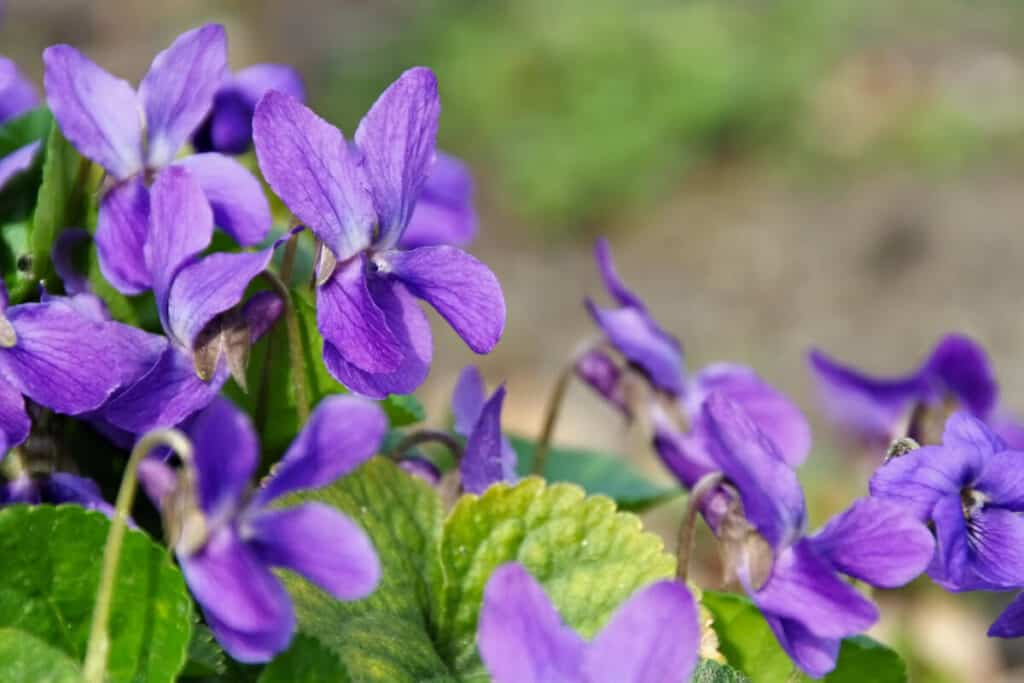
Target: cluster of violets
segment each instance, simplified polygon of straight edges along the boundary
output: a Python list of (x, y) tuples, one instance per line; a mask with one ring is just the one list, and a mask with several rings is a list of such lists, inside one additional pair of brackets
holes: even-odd
[[(45, 50), (45, 101), (61, 131), (82, 156), (103, 169), (95, 232), (66, 229), (53, 248), (63, 293), (40, 291), (37, 301), (10, 305), (0, 296), (0, 449), (19, 451), (24, 471), (0, 490), (0, 503), (75, 503), (113, 515), (95, 483), (38, 456), (36, 427), (52, 413), (76, 417), (124, 449), (155, 428), (178, 427), (194, 446), (189, 462), (152, 453), (139, 467), (140, 481), (163, 516), (166, 535), (206, 621), (224, 648), (240, 662), (265, 662), (287, 647), (296, 626), (292, 604), (272, 568), (292, 569), (340, 600), (357, 600), (373, 592), (382, 572), (375, 548), (358, 524), (322, 504), (271, 505), (286, 493), (328, 485), (380, 451), (389, 426), (376, 400), (417, 390), (430, 372), (433, 337), (420, 301), (430, 304), (475, 353), (490, 353), (504, 332), (505, 305), (501, 287), (489, 268), (462, 249), (477, 231), (470, 176), (461, 162), (434, 149), (441, 104), (435, 75), (427, 68), (410, 68), (380, 95), (349, 139), (303, 104), (304, 86), (292, 68), (266, 64), (230, 72), (224, 28), (210, 24), (183, 34), (156, 58), (137, 88), (105, 71), (69, 45)], [(812, 447), (808, 421), (793, 403), (746, 366), (719, 363), (688, 374), (682, 348), (619, 277), (606, 242), (598, 241), (595, 259), (614, 305), (585, 304), (602, 336), (574, 359), (573, 372), (626, 418), (650, 425), (653, 449), (686, 489), (720, 543), (730, 575), (761, 610), (781, 645), (802, 671), (820, 677), (835, 667), (841, 639), (862, 633), (878, 620), (877, 608), (849, 579), (884, 588), (901, 586), (924, 572), (947, 590), (1024, 590), (1024, 451), (1024, 429), (998, 408), (996, 382), (983, 350), (964, 336), (946, 337), (918, 370), (894, 379), (872, 378), (814, 351), (809, 361), (835, 423), (880, 454), (892, 440), (909, 435), (926, 445), (893, 450), (871, 479), (870, 492), (812, 534), (807, 531), (804, 495), (795, 472)], [(494, 571), (485, 588), (477, 638), (483, 663), (498, 683), (544, 681), (666, 683), (687, 678), (697, 662), (700, 633), (695, 600), (682, 581), (660, 581), (636, 592), (589, 643), (566, 626), (527, 569), (513, 562)], [(220, 394), (230, 377), (244, 388), (248, 349), (274, 326), (287, 303), (273, 287), (251, 294), (280, 246), (307, 229), (316, 240), (316, 317), (326, 370), (351, 393), (322, 400), (268, 478), (255, 484), (260, 444), (248, 416)], [(516, 455), (500, 427), (504, 385), (488, 396), (481, 373), (469, 367), (459, 377), (452, 400), (460, 491), (478, 495), (495, 483), (516, 481)], [(115, 321), (70, 256), (91, 239), (105, 280), (128, 297), (151, 293), (162, 333), (149, 332)], [(40, 105), (36, 89), (10, 61), (0, 58), (0, 123)], [(253, 149), (264, 181), (298, 221), (277, 236), (262, 182), (235, 157)], [(30, 167), (42, 145), (37, 140), (0, 160), (0, 186)], [(1024, 598), (1016, 599), (989, 632), (1004, 637), (1024, 635)], [(433, 462), (410, 451), (401, 467), (439, 486), (443, 477)], [(211, 251), (215, 228), (224, 232), (241, 249)], [(940, 444), (926, 428), (936, 419), (946, 424)]]

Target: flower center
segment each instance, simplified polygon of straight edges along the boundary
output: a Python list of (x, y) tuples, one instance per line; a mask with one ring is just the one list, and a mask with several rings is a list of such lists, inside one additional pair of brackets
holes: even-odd
[(988, 496), (981, 492), (965, 486), (961, 491), (960, 495), (963, 514), (965, 519), (969, 519), (974, 515), (982, 510), (986, 503), (990, 500)]

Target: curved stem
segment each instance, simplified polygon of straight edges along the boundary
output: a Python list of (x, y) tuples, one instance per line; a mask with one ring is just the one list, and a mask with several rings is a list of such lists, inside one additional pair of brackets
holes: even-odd
[(292, 295), (284, 281), (271, 271), (265, 271), (261, 274), (272, 286), (278, 295), (282, 298), (285, 308), (284, 312), (288, 339), (288, 348), (293, 380), (295, 384), (296, 410), (301, 425), (307, 421), (310, 413), (310, 406), (309, 389), (302, 354), (302, 341), (298, 318)]
[(423, 429), (412, 433), (404, 437), (388, 454), (392, 457), (399, 457), (407, 451), (420, 444), (433, 442), (440, 443), (446, 447), (455, 459), (456, 463), (462, 459), (463, 447), (461, 443), (447, 432)]
[(697, 514), (707, 494), (717, 488), (724, 480), (724, 475), (719, 472), (712, 472), (701, 478), (693, 488), (687, 502), (687, 506), (679, 529), (678, 538), (676, 579), (684, 584), (688, 576), (690, 558), (692, 550)]
[(191, 460), (192, 445), (180, 431), (172, 429), (158, 429), (145, 434), (136, 444), (132, 451), (123, 476), (117, 498), (115, 511), (103, 553), (101, 576), (94, 607), (86, 655), (83, 667), (83, 682), (88, 683), (103, 683), (110, 645), (109, 634), (107, 628), (110, 616), (115, 581), (128, 518), (133, 504), (137, 486), (137, 468), (142, 459), (155, 448), (161, 446), (170, 447), (185, 463)]
[(546, 461), (550, 448), (551, 439), (558, 419), (568, 386), (575, 370), (575, 356), (560, 373), (552, 390), (545, 409), (545, 416), (541, 432), (534, 448), (532, 474), (543, 476), (545, 471)]

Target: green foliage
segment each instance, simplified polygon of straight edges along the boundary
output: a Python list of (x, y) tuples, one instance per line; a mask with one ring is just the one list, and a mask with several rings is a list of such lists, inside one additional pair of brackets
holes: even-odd
[(351, 680), (346, 672), (337, 655), (329, 650), (314, 639), (300, 634), (295, 638), (288, 651), (278, 657), (268, 665), (259, 678), (257, 683), (347, 683)]
[[(652, 483), (641, 474), (622, 456), (579, 449), (552, 447), (548, 452), (544, 476), (548, 481), (580, 484), (589, 494), (609, 496), (621, 509), (639, 512), (667, 501), (683, 493), (679, 487), (662, 486)], [(509, 436), (518, 457), (518, 472), (522, 477), (532, 473), (534, 444), (531, 440), (518, 436)]]
[(0, 629), (0, 680), (10, 683), (79, 683), (81, 674), (78, 664), (59, 649), (21, 629), (4, 627)]
[(750, 679), (745, 676), (737, 670), (710, 660), (701, 660), (692, 676), (691, 683), (749, 683)]
[[(99, 513), (74, 506), (17, 506), (0, 509), (0, 574), (0, 625), (5, 637), (13, 638), (12, 631), (23, 633), (63, 653), (71, 662), (80, 662), (84, 657), (100, 570), (100, 562), (110, 522)], [(140, 532), (130, 531), (126, 536), (114, 593), (110, 625), (111, 646), (107, 672), (112, 683), (160, 683), (173, 681), (185, 662), (192, 626), (192, 604), (179, 571), (170, 562), (166, 551)], [(28, 639), (15, 647), (35, 648), (39, 645)]]
[(186, 664), (182, 672), (182, 676), (190, 677), (213, 676), (224, 674), (226, 670), (226, 663), (225, 654), (217, 643), (210, 629), (205, 624), (197, 623), (193, 627), (193, 631), (188, 647)]
[(414, 395), (389, 395), (381, 404), (388, 416), (392, 427), (401, 427), (420, 422), (425, 418), (425, 409)]
[[(42, 154), (37, 153), (34, 164), (25, 171), (10, 179), (0, 191), (0, 224), (11, 223), (23, 220), (30, 216), (34, 206), (37, 192), (41, 178), (41, 164)], [(35, 141), (45, 140), (52, 124), (52, 117), (46, 108), (39, 108), (26, 113), (4, 124), (0, 129), (0, 159)]]

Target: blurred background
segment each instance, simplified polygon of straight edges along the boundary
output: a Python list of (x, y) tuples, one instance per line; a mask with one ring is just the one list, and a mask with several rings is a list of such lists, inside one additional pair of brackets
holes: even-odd
[[(173, 3), (117, 0), (7, 0), (0, 49), (38, 79), (42, 48), (56, 42), (71, 42), (109, 70), (135, 81), (154, 55), (184, 29), (213, 20), (227, 25), (234, 68), (265, 61), (293, 63), (304, 75), (313, 107), (349, 133), (378, 93), (406, 67), (421, 63), (435, 68), (442, 87), (441, 146), (469, 161), (477, 179), (481, 232), (472, 250), (496, 271), (505, 288), (509, 311), (506, 337), (493, 355), (477, 360), (446, 328), (436, 326), (435, 369), (420, 395), (440, 422), (456, 372), (466, 363), (478, 361), (491, 383), (508, 380), (505, 424), (512, 432), (537, 433), (545, 395), (568, 355), (593, 330), (580, 299), (602, 294), (590, 253), (595, 235), (609, 236), (624, 278), (686, 347), (691, 368), (719, 359), (747, 363), (805, 407), (814, 422), (816, 449), (801, 475), (808, 487), (813, 526), (863, 492), (870, 463), (841, 449), (818, 414), (804, 355), (812, 344), (879, 374), (909, 371), (949, 331), (967, 332), (991, 351), (1007, 407), (1024, 411), (1024, 368), (1018, 362), (1024, 341), (1024, 3), (944, 0), (695, 1), (621, 0), (408, 1), (248, 0), (177, 0)], [(911, 658), (914, 681), (1024, 681), (1024, 643), (988, 640), (984, 630), (1010, 595), (947, 595), (924, 579), (898, 594), (880, 596), (885, 617), (877, 633)], [(643, 426), (628, 427), (583, 388), (572, 389), (556, 441), (622, 453), (653, 477), (668, 480), (649, 450)], [(672, 542), (681, 501), (648, 514), (646, 522)], [(712, 548), (705, 537), (709, 561), (703, 583), (716, 587)]]

